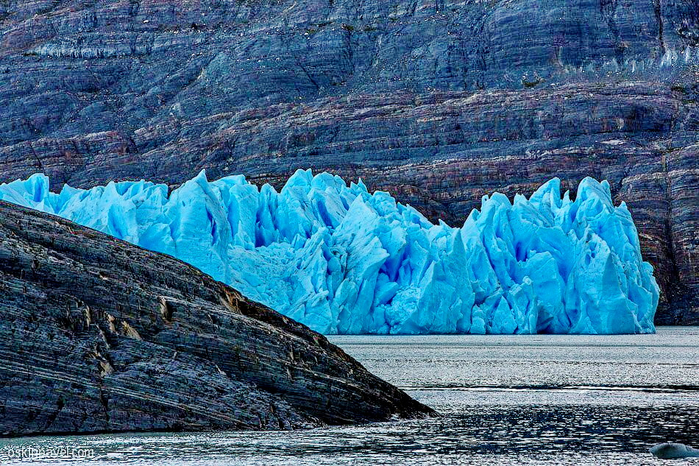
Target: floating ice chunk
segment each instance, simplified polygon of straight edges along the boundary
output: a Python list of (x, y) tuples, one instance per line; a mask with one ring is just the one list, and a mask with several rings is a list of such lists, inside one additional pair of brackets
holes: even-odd
[(66, 186), (57, 194), (49, 192), (49, 179), (41, 174), (0, 186), (0, 199), (55, 214), (152, 250), (176, 256), (251, 297), (323, 333), (425, 334), (430, 333), (584, 333), (597, 334), (654, 332), (653, 320), (658, 301), (658, 289), (650, 265), (642, 261), (637, 230), (625, 205), (614, 207), (609, 184), (587, 178), (580, 183), (575, 200), (560, 192), (560, 181), (555, 179), (543, 185), (529, 198), (518, 195), (513, 201), (498, 193), (483, 198), (480, 210), (474, 210), (460, 229), (430, 222), (415, 209), (400, 204), (385, 192), (370, 193), (362, 183), (347, 185), (341, 178), (325, 173), (313, 176), (310, 170), (295, 173), (279, 193), (268, 184), (259, 189), (238, 175), (209, 182), (204, 172), (169, 193), (168, 187), (143, 181), (114, 183), (84, 191)]
[(648, 450), (657, 458), (666, 459), (674, 459), (695, 457), (699, 457), (699, 450), (687, 446), (683, 444), (675, 443), (663, 443), (654, 446)]

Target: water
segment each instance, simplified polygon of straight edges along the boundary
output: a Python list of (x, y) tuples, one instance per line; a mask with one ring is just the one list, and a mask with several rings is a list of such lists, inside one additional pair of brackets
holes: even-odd
[[(126, 464), (191, 465), (365, 465), (482, 464), (602, 465), (607, 464), (649, 465), (666, 463), (653, 458), (646, 449), (662, 441), (677, 441), (699, 447), (699, 327), (687, 328), (660, 328), (657, 335), (617, 336), (449, 336), (392, 337), (352, 336), (332, 337), (332, 341), (360, 360), (369, 370), (408, 391), (414, 397), (440, 411), (441, 418), (294, 432), (108, 435), (81, 437), (44, 437), (0, 441), (0, 464), (55, 464), (56, 460), (44, 461), (9, 460), (7, 453), (25, 447), (53, 449), (44, 451), (68, 458), (62, 463), (116, 465)], [(699, 465), (698, 459), (672, 461), (672, 465)], [(75, 456), (95, 454), (91, 460), (77, 460)]]

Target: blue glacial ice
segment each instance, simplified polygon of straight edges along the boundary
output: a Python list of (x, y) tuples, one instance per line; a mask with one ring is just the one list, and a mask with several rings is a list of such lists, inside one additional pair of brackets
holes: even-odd
[(574, 202), (567, 192), (561, 197), (559, 179), (552, 179), (528, 198), (517, 194), (512, 202), (502, 193), (483, 198), (480, 211), (474, 209), (460, 229), (430, 222), (414, 208), (398, 204), (387, 192), (370, 193), (362, 183), (347, 185), (341, 178), (324, 173), (314, 177), (310, 171), (298, 171), (280, 192), (267, 184), (259, 189), (238, 175), (209, 182), (204, 172), (170, 193), (167, 186), (143, 181), (113, 183), (86, 191), (64, 186), (58, 195), (49, 191), (49, 178), (40, 174), (0, 186), (0, 199), (58, 215), (148, 249), (175, 256), (241, 291), (245, 295), (325, 334), (424, 334), (445, 333), (504, 334), (557, 333), (586, 334), (651, 333), (659, 295), (651, 265), (642, 261), (637, 230), (625, 205), (614, 207), (608, 183), (587, 178), (580, 183)]

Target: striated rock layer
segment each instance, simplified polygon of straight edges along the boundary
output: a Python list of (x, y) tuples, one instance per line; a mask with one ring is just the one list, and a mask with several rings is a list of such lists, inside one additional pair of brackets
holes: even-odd
[(327, 170), (351, 180), (361, 176), (370, 189), (384, 189), (430, 216), (460, 224), (485, 192), (528, 193), (555, 175), (571, 190), (586, 176), (609, 180), (615, 201), (626, 201), (638, 225), (644, 254), (654, 264), (662, 291), (658, 323), (699, 323), (698, 219), (699, 88), (699, 2), (695, 0), (601, 1), (581, 0), (446, 0), (442, 1), (282, 0), (271, 2), (230, 0), (32, 0), (0, 1), (0, 182), (44, 172), (57, 182), (87, 188), (116, 179), (145, 179), (173, 184), (185, 182), (205, 167), (212, 179), (243, 172), (253, 182), (272, 182), (279, 188), (299, 167)]
[(429, 414), (431, 410), (367, 372), (360, 364), (312, 330), (244, 297), (188, 265), (164, 255), (152, 253), (59, 218), (0, 202), (0, 401), (0, 435), (13, 435), (123, 431), (228, 429), (282, 429), (383, 420)]
[(642, 261), (637, 230), (625, 205), (614, 207), (608, 183), (584, 179), (573, 202), (568, 191), (562, 197), (558, 178), (541, 186), (529, 199), (518, 194), (512, 202), (499, 192), (483, 198), (480, 210), (474, 210), (461, 228), (432, 224), (414, 208), (399, 204), (386, 192), (369, 193), (363, 183), (347, 185), (340, 177), (299, 170), (278, 193), (270, 184), (258, 189), (239, 175), (209, 182), (204, 172), (171, 192), (167, 186), (143, 181), (114, 183), (84, 191), (65, 185), (57, 195), (49, 191), (49, 179), (42, 174), (0, 186), (0, 199), (55, 214), (149, 249), (175, 256), (293, 319), (325, 334), (444, 334), (453, 333), (528, 334), (543, 333), (610, 334), (655, 332), (653, 321), (658, 302), (658, 288), (650, 265)]

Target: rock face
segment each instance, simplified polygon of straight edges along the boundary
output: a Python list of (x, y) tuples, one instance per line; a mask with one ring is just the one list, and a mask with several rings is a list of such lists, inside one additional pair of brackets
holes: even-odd
[(609, 180), (616, 201), (626, 200), (639, 228), (645, 257), (653, 263), (663, 292), (657, 323), (699, 323), (699, 166), (699, 88), (696, 84), (699, 59), (699, 2), (695, 0), (592, 1), (518, 0), (375, 1), (355, 0), (282, 0), (271, 2), (228, 0), (96, 0), (8, 0), (0, 5), (0, 182), (44, 172), (56, 182), (87, 188), (114, 179), (140, 178), (178, 184), (206, 168), (211, 179), (241, 173), (258, 182), (271, 181), (279, 187), (298, 167), (328, 170), (350, 180), (362, 176), (370, 189), (384, 189), (433, 218), (441, 217), (453, 224), (461, 223), (486, 191), (530, 194), (539, 184), (558, 175), (571, 190), (586, 176)]
[(429, 409), (366, 371), (360, 364), (311, 330), (245, 298), (193, 268), (170, 257), (146, 251), (61, 219), (0, 202), (0, 355), (0, 435), (14, 435), (119, 431), (222, 429), (284, 429), (320, 425), (386, 420), (394, 416), (407, 417), (430, 413)]

